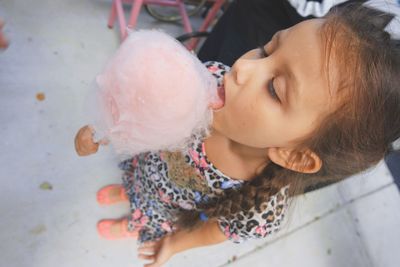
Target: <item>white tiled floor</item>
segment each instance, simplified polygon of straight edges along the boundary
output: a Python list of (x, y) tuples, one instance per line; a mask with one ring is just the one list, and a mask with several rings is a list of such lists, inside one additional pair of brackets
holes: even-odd
[[(0, 266), (14, 267), (125, 266), (141, 266), (143, 262), (136, 260), (136, 243), (131, 240), (109, 242), (101, 239), (96, 234), (95, 226), (98, 219), (118, 217), (126, 213), (128, 208), (125, 204), (112, 207), (100, 207), (96, 204), (95, 193), (103, 185), (119, 182), (119, 173), (116, 160), (109, 151), (103, 150), (94, 156), (85, 158), (77, 158), (73, 148), (73, 138), (77, 129), (86, 122), (83, 111), (84, 96), (91, 87), (94, 78), (118, 44), (117, 31), (107, 29), (106, 24), (111, 0), (64, 1), (60, 0), (38, 0), (33, 3), (20, 0), (0, 0), (0, 16), (7, 21), (6, 33), (11, 41), (10, 48), (0, 54), (0, 131), (2, 152), (0, 156)], [(174, 257), (166, 266), (222, 266), (226, 264), (234, 266), (307, 266), (312, 267), (337, 266), (362, 267), (367, 266), (386, 267), (399, 266), (400, 256), (397, 250), (400, 244), (400, 203), (399, 194), (385, 165), (381, 164), (374, 170), (301, 197), (297, 201), (286, 227), (277, 235), (265, 240), (252, 241), (242, 245), (235, 245), (228, 242), (215, 246), (188, 251)], [(183, 31), (176, 25), (161, 25), (142, 12), (138, 26), (144, 28), (162, 27), (173, 35), (179, 35)], [(52, 190), (39, 189), (42, 182), (48, 182), (53, 186)], [(35, 95), (42, 91), (46, 97), (44, 101), (38, 101)]]
[(360, 239), (354, 235), (355, 228), (352, 219), (344, 209), (325, 217), (291, 234), (289, 237), (280, 239), (276, 242), (260, 249), (235, 262), (232, 266), (236, 267), (243, 266), (271, 266), (275, 267), (282, 266), (319, 266), (334, 267), (339, 266), (343, 267), (364, 266), (372, 266), (370, 262), (366, 251)]
[(342, 199), (347, 202), (351, 201), (371, 192), (391, 184), (393, 180), (387, 167), (383, 161), (375, 167), (362, 173), (348, 179), (339, 184), (338, 187), (339, 193)]
[(374, 266), (398, 266), (400, 261), (400, 256), (395, 248), (399, 246), (400, 234), (399, 224), (400, 220), (400, 200), (398, 188), (392, 184), (360, 199), (358, 199), (352, 204), (347, 207), (347, 211), (351, 216), (356, 224), (356, 233), (362, 241), (368, 252), (370, 259)]

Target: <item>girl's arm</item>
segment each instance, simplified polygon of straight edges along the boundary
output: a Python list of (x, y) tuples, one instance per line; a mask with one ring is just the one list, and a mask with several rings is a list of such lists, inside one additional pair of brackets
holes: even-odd
[(145, 267), (159, 267), (170, 259), (174, 254), (193, 248), (210, 245), (221, 243), (227, 239), (220, 229), (216, 220), (209, 220), (201, 226), (191, 231), (185, 230), (179, 230), (172, 234), (166, 236), (158, 241), (145, 243), (138, 249), (140, 259), (145, 259), (153, 261), (149, 264), (145, 264)]
[(206, 222), (200, 227), (194, 230), (190, 231), (184, 230), (178, 231), (174, 234), (171, 237), (173, 251), (176, 253), (182, 252), (182, 251), (193, 248), (198, 247), (210, 245), (217, 244), (227, 240), (227, 238), (220, 229), (216, 220), (211, 220)]

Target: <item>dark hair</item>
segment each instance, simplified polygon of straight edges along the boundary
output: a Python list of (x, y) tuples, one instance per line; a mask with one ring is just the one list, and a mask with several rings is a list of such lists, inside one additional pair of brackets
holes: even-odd
[[(264, 203), (284, 186), (290, 184), (289, 195), (293, 196), (303, 193), (305, 188), (314, 186), (320, 183), (331, 183), (367, 169), (380, 161), (388, 151), (391, 145), (400, 135), (400, 60), (399, 49), (396, 43), (384, 29), (394, 16), (389, 14), (357, 4), (347, 4), (331, 10), (325, 17), (324, 27), (326, 68), (329, 68), (329, 59), (334, 57), (340, 82), (334, 88), (340, 97), (336, 110), (324, 117), (320, 124), (308, 137), (301, 141), (297, 151), (307, 148), (316, 153), (321, 159), (323, 163), (321, 168), (317, 173), (307, 174), (292, 171), (281, 167), (273, 163), (268, 164), (261, 173), (238, 189), (229, 189), (220, 197), (198, 205), (201, 210), (182, 210), (179, 214), (177, 222), (178, 226), (191, 229), (201, 223), (200, 212), (204, 213), (209, 219), (222, 216), (228, 218), (243, 210), (249, 211), (253, 207), (260, 212)], [(299, 156), (298, 152), (293, 154), (292, 159)]]

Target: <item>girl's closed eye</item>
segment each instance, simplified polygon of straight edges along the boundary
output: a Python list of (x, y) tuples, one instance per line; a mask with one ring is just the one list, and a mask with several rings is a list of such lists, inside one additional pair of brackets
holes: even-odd
[(267, 85), (267, 88), (270, 95), (274, 100), (279, 102), (280, 104), (281, 102), (281, 101), (279, 97), (276, 92), (273, 82), (274, 82), (274, 78), (270, 79)]
[[(277, 93), (276, 92), (274, 85), (274, 78), (272, 78), (268, 81), (267, 85), (267, 89), (270, 95), (274, 100), (279, 102), (280, 104), (281, 102), (281, 101)], [(264, 58), (269, 56), (267, 52), (263, 46), (261, 46), (259, 47), (260, 51), (260, 57)]]

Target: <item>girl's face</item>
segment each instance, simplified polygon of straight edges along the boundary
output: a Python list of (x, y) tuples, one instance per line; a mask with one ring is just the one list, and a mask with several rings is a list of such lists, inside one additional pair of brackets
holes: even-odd
[(225, 103), (224, 107), (214, 112), (213, 129), (236, 143), (255, 148), (288, 147), (295, 145), (295, 141), (307, 135), (316, 127), (318, 120), (331, 111), (332, 99), (329, 89), (325, 71), (324, 52), (324, 43), (322, 31), (323, 19), (313, 19), (298, 24), (288, 29), (279, 32), (263, 47), (249, 51), (236, 61), (230, 72), (224, 76), (225, 86)]

